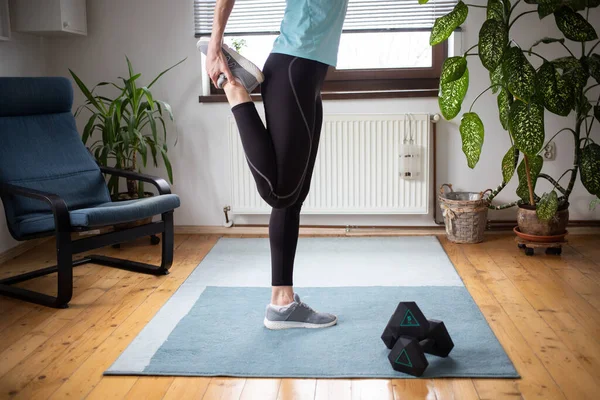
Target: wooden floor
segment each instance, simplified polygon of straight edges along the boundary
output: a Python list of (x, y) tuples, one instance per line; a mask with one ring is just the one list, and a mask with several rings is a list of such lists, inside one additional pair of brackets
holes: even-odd
[[(489, 235), (484, 243), (477, 245), (456, 245), (439, 236), (445, 249), (485, 317), (522, 376), (520, 380), (478, 379), (335, 380), (296, 379), (241, 379), (162, 377), (102, 377), (103, 370), (109, 367), (180, 285), (216, 242), (218, 236), (178, 234), (176, 238), (175, 261), (170, 275), (161, 277), (147, 276), (90, 264), (76, 268), (74, 296), (69, 309), (56, 310), (0, 297), (0, 399), (262, 399), (478, 399), (586, 399), (600, 396), (600, 234), (572, 236), (561, 257), (541, 254), (526, 258), (516, 247), (512, 235), (502, 234)], [(0, 278), (34, 268), (53, 264), (53, 244), (48, 242), (0, 266)], [(116, 249), (108, 248), (103, 253), (146, 262), (158, 262), (160, 246), (150, 246), (146, 239)], [(54, 277), (48, 276), (23, 285), (51, 293)]]

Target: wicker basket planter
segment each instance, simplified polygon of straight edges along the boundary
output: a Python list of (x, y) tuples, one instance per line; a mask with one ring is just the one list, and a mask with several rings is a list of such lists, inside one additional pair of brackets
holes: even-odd
[[(447, 238), (452, 242), (457, 243), (478, 243), (483, 241), (485, 231), (487, 224), (488, 207), (489, 203), (483, 196), (489, 191), (489, 189), (484, 192), (477, 193), (473, 192), (454, 192), (451, 184), (443, 184), (440, 189), (439, 199), (441, 208), (443, 212)], [(450, 192), (444, 193), (444, 186), (449, 188)]]

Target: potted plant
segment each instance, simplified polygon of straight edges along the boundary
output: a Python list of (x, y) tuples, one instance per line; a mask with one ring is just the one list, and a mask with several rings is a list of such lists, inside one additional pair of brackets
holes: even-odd
[[(470, 168), (474, 168), (479, 160), (484, 140), (484, 124), (473, 107), (482, 94), (490, 90), (497, 95), (498, 114), (503, 129), (507, 132), (511, 146), (505, 150), (501, 168), (503, 180), (489, 198), (490, 202), (506, 186), (516, 171), (519, 182), (516, 193), (519, 199), (510, 203), (496, 206), (490, 205), (493, 210), (519, 206), (517, 221), (521, 232), (541, 236), (564, 235), (568, 219), (569, 198), (579, 174), (584, 186), (590, 194), (597, 197), (590, 203), (590, 209), (600, 202), (600, 146), (590, 137), (595, 119), (600, 120), (600, 98), (588, 99), (591, 89), (600, 85), (600, 51), (598, 37), (594, 27), (587, 21), (588, 9), (600, 5), (600, 0), (534, 0), (516, 1), (511, 5), (510, 0), (488, 0), (487, 5), (468, 5), (460, 1), (450, 13), (436, 20), (430, 38), (431, 46), (441, 44), (466, 20), (470, 7), (486, 8), (486, 19), (481, 24), (478, 42), (461, 56), (450, 57), (444, 61), (440, 79), (439, 106), (445, 120), (454, 119), (460, 112), (469, 84), (468, 59), (477, 56), (489, 73), (490, 86), (475, 98), (469, 109), (461, 118), (460, 131), (464, 153)], [(546, 111), (565, 117), (575, 112), (575, 125), (559, 130), (548, 142), (552, 141), (558, 134), (568, 132), (573, 138), (573, 167), (556, 179), (542, 172), (543, 159), (540, 154), (546, 143), (544, 116)], [(528, 49), (520, 47), (516, 41), (511, 39), (511, 31), (517, 21), (524, 15), (537, 12), (540, 19), (553, 19), (564, 37), (554, 38), (541, 38)], [(563, 57), (551, 60), (535, 52), (534, 47), (548, 44), (561, 45), (566, 53)], [(536, 183), (541, 178), (551, 183), (553, 189), (539, 196), (535, 193)], [(566, 39), (580, 43), (581, 51), (573, 53), (565, 44)], [(566, 186), (559, 183), (565, 175), (571, 178)], [(538, 59), (536, 69), (530, 61), (532, 57)]]
[[(161, 156), (167, 171), (169, 181), (173, 183), (172, 167), (168, 156), (166, 117), (174, 121), (171, 106), (165, 102), (154, 98), (150, 89), (163, 75), (184, 61), (185, 59), (165, 70), (146, 86), (139, 86), (138, 81), (141, 77), (141, 73), (135, 73), (130, 60), (126, 57), (129, 76), (121, 79), (122, 84), (111, 82), (100, 82), (90, 90), (73, 71), (69, 70), (73, 78), (87, 101), (76, 110), (75, 117), (87, 110), (90, 114), (82, 134), (83, 143), (87, 145), (97, 132), (99, 138), (89, 145), (89, 149), (100, 165), (141, 172), (141, 167), (146, 167), (149, 154), (155, 167), (158, 166), (157, 155)], [(143, 183), (127, 179), (127, 192), (119, 192), (119, 177), (112, 176), (107, 184), (113, 201), (127, 200), (152, 196), (152, 192), (145, 192)], [(96, 93), (97, 89), (104, 86), (110, 86), (118, 92), (114, 97), (107, 97)], [(148, 222), (138, 221), (137, 224)]]

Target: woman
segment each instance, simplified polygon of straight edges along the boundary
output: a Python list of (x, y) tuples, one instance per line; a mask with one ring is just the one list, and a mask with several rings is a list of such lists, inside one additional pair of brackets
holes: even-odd
[[(236, 121), (248, 163), (262, 198), (273, 207), (269, 225), (272, 267), (272, 291), (271, 302), (267, 307), (264, 323), (268, 329), (308, 328), (323, 328), (337, 324), (337, 316), (317, 312), (301, 301), (293, 289), (293, 267), (298, 238), (301, 207), (308, 193), (318, 148), (322, 119), (321, 89), (329, 66), (335, 67), (342, 28), (346, 12), (348, 0), (288, 0), (280, 31), (262, 72), (251, 62), (222, 43), (224, 29), (236, 0), (217, 0), (211, 38), (198, 41), (198, 48), (207, 56), (206, 67), (209, 77), (215, 86), (224, 90)], [(266, 129), (248, 93), (262, 83), (261, 90), (267, 125)]]

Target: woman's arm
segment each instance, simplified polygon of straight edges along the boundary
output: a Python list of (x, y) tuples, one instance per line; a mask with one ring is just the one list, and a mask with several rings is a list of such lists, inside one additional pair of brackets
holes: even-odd
[(207, 53), (206, 69), (209, 76), (215, 86), (216, 86), (219, 75), (223, 72), (227, 78), (228, 82), (235, 84), (235, 81), (227, 64), (227, 61), (221, 50), (223, 39), (223, 34), (229, 17), (234, 6), (235, 0), (217, 0), (214, 14), (211, 38)]

